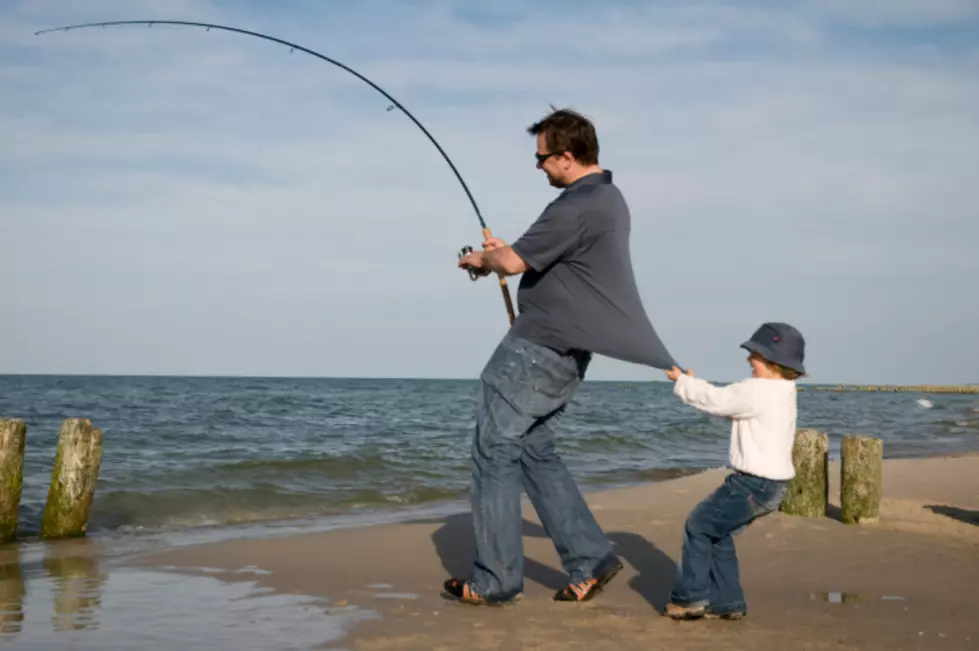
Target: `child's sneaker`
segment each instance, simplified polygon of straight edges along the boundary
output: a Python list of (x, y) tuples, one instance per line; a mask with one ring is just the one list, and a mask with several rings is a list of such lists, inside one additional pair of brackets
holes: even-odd
[(717, 614), (710, 612), (705, 613), (705, 618), (711, 620), (725, 620), (732, 621), (744, 619), (747, 614), (745, 611), (734, 611), (725, 613)]
[(707, 613), (705, 604), (695, 604), (686, 606), (673, 603), (666, 604), (664, 615), (675, 620), (690, 620), (703, 618)]

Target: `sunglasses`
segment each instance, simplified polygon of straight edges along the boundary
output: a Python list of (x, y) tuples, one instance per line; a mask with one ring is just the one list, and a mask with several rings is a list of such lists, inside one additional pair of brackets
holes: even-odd
[(549, 157), (561, 155), (565, 152), (558, 152), (552, 152), (544, 154), (538, 153), (534, 154), (538, 165), (543, 164)]

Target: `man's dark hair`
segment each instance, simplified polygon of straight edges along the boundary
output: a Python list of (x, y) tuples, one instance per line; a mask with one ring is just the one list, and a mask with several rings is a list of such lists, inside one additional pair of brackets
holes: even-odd
[(528, 133), (535, 136), (541, 133), (545, 133), (545, 140), (549, 152), (557, 154), (567, 152), (571, 153), (577, 161), (583, 165), (592, 165), (598, 163), (599, 146), (595, 128), (589, 120), (580, 114), (570, 109), (557, 109), (552, 106), (552, 112), (548, 115), (527, 128)]

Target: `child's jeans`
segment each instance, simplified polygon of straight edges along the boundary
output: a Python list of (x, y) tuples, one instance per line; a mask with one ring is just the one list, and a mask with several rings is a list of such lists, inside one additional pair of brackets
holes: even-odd
[(776, 510), (784, 497), (788, 482), (767, 479), (736, 471), (726, 478), (723, 484), (694, 508), (686, 521), (682, 555), (675, 583), (670, 596), (674, 604), (690, 607), (704, 606), (711, 614), (743, 613), (747, 610), (739, 575), (739, 570), (733, 537), (753, 521)]

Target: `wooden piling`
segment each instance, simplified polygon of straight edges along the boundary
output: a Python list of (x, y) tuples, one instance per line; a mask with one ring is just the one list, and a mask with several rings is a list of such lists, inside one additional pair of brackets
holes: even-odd
[(779, 509), (786, 514), (807, 517), (823, 517), (826, 513), (828, 498), (828, 435), (812, 429), (798, 429), (796, 434), (793, 450), (793, 464), (795, 468), (795, 477), (790, 481), (786, 495)]
[(18, 524), (18, 513), (22, 490), (24, 457), (26, 434), (26, 425), (22, 419), (0, 419), (0, 543), (9, 542), (15, 538)]
[(46, 504), (42, 519), (41, 538), (61, 538), (83, 536), (87, 530), (89, 513), (101, 463), (103, 435), (101, 430), (93, 426), (89, 419), (71, 418), (63, 421), (59, 434), (59, 440)]
[(841, 459), (841, 506), (843, 523), (877, 522), (883, 493), (882, 482), (883, 440), (874, 437), (851, 435), (845, 435), (842, 440)]

